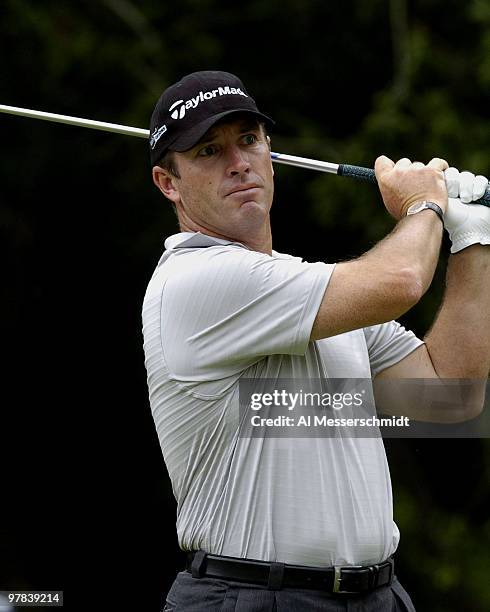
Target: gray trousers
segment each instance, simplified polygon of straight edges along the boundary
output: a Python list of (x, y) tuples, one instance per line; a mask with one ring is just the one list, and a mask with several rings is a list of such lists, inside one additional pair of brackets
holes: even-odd
[(210, 578), (193, 578), (190, 573), (183, 571), (178, 574), (169, 592), (162, 612), (340, 612), (416, 612), (410, 597), (395, 577), (391, 585), (379, 588), (368, 594), (360, 596), (336, 595), (322, 591), (306, 589), (294, 589), (286, 588), (276, 591), (255, 584), (241, 583)]

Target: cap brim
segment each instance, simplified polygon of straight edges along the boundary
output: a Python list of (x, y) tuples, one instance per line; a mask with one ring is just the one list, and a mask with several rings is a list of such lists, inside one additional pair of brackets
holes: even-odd
[(226, 116), (233, 114), (239, 113), (251, 115), (264, 122), (268, 127), (272, 127), (276, 123), (269, 117), (259, 112), (253, 111), (249, 109), (233, 109), (215, 115), (206, 119), (194, 126), (179, 137), (172, 143), (168, 146), (168, 150), (179, 152), (183, 152), (188, 150), (195, 146), (198, 142), (213, 125)]

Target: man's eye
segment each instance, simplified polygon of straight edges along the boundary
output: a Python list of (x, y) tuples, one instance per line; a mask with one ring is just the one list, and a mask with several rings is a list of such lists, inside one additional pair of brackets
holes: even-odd
[(216, 147), (213, 145), (207, 145), (198, 151), (198, 156), (204, 156), (202, 157), (213, 155), (216, 151)]
[(244, 140), (245, 144), (250, 144), (248, 145), (255, 144), (257, 141), (257, 136), (254, 134), (248, 134), (244, 136)]

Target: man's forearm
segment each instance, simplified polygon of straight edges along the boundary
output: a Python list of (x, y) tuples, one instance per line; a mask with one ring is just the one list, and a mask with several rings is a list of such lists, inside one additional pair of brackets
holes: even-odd
[(405, 217), (399, 222), (390, 235), (380, 242), (376, 246), (361, 257), (359, 261), (369, 258), (373, 260), (377, 259), (380, 266), (392, 266), (396, 268), (412, 268), (420, 286), (420, 297), (427, 291), (432, 281), (439, 257), (443, 230), (442, 225), (436, 214), (430, 210), (425, 210), (411, 217)]
[(438, 260), (442, 236), (442, 225), (436, 214), (429, 209), (400, 221), (392, 232), (374, 247), (358, 259), (337, 264), (330, 279), (328, 287), (318, 311), (311, 333), (311, 340), (316, 340), (396, 319), (416, 304), (430, 285)]
[(424, 339), (436, 372), (442, 378), (486, 378), (490, 371), (490, 247), (477, 244), (469, 247), (450, 257), (447, 271), (445, 296), (440, 310), (433, 326)]

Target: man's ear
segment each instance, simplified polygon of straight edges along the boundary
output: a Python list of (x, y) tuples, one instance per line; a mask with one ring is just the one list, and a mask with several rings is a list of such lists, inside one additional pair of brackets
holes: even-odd
[(175, 178), (165, 169), (159, 166), (154, 166), (152, 170), (153, 183), (157, 186), (164, 196), (176, 204), (180, 201), (180, 194), (176, 184)]

